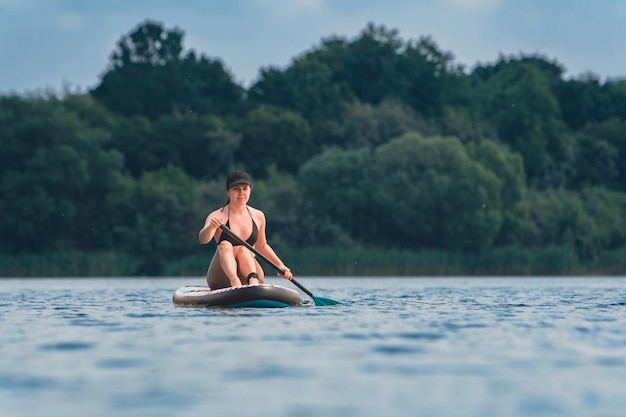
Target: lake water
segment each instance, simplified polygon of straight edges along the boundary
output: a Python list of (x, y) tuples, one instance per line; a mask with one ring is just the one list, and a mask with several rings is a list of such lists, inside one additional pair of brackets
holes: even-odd
[[(281, 309), (214, 309), (173, 306), (171, 296), (179, 286), (204, 283), (202, 277), (155, 279), (0, 279), (0, 413), (3, 417), (74, 416), (291, 416), (295, 417), (466, 416), (486, 417), (529, 416), (626, 416), (626, 278), (332, 278), (298, 277), (298, 281), (317, 295), (342, 301), (343, 305), (320, 307), (311, 305)], [(272, 277), (268, 282), (296, 289), (287, 281)]]

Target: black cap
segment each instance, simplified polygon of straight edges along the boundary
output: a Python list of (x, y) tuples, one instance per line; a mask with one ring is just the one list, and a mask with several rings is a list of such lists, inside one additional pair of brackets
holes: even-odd
[(241, 171), (235, 171), (230, 173), (226, 181), (226, 188), (229, 189), (236, 185), (243, 184), (247, 184), (252, 186), (252, 180), (249, 174), (245, 172)]

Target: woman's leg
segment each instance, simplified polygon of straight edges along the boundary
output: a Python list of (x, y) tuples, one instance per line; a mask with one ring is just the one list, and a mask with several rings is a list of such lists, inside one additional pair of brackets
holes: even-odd
[(228, 278), (232, 287), (241, 286), (242, 284), (240, 279), (237, 273), (238, 265), (238, 261), (236, 260), (235, 249), (230, 242), (226, 241), (221, 241), (218, 246), (218, 253), (221, 267)]
[[(231, 283), (222, 266), (220, 261), (219, 250), (215, 252), (207, 272), (207, 283), (210, 289), (218, 289), (230, 287)], [(253, 257), (254, 263), (254, 267), (251, 271), (256, 271), (259, 283), (264, 283), (264, 271), (261, 264), (258, 261), (256, 257)], [(238, 275), (241, 283), (248, 283), (246, 279), (247, 276), (250, 272), (244, 274), (241, 268), (238, 268)]]
[(243, 277), (245, 277), (244, 281), (249, 285), (259, 284), (260, 280), (258, 274), (255, 260), (250, 251), (246, 248), (242, 246), (238, 246), (233, 249), (236, 261), (240, 272)]
[(255, 256), (254, 261), (256, 268), (256, 270), (258, 275), (259, 283), (263, 284), (264, 282), (264, 271), (262, 267), (256, 258)]
[(224, 288), (230, 287), (230, 281), (224, 272), (220, 264), (219, 253), (216, 251), (210, 263), (209, 267), (207, 271), (207, 283), (209, 288), (214, 290)]

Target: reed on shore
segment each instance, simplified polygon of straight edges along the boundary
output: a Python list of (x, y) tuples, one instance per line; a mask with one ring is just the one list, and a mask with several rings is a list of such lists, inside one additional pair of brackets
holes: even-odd
[[(551, 246), (544, 248), (527, 248), (511, 247), (476, 253), (456, 253), (433, 250), (414, 251), (356, 247), (344, 248), (279, 248), (281, 256), (298, 276), (531, 276), (554, 275), (626, 275), (626, 249), (605, 252), (588, 261), (581, 261), (572, 248)], [(0, 277), (83, 277), (140, 276), (142, 260), (117, 252), (92, 253), (78, 252), (67, 252), (44, 255), (0, 256)], [(165, 263), (158, 276), (204, 276), (212, 255), (208, 254), (196, 255)]]

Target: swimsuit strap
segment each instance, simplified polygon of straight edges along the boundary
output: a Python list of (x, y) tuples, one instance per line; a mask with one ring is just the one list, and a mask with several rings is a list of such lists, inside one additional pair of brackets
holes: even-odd
[[(258, 228), (255, 221), (250, 209), (247, 205), (246, 208), (251, 218), (252, 222), (252, 229), (251, 233), (246, 242), (252, 246), (255, 244), (258, 237)], [(231, 242), (234, 246), (238, 246), (239, 244), (231, 239), (228, 235), (222, 233), (218, 242), (225, 240)], [(226, 226), (230, 228), (229, 218), (230, 216), (230, 207), (228, 204), (228, 210)], [(221, 209), (223, 210), (226, 206)]]

